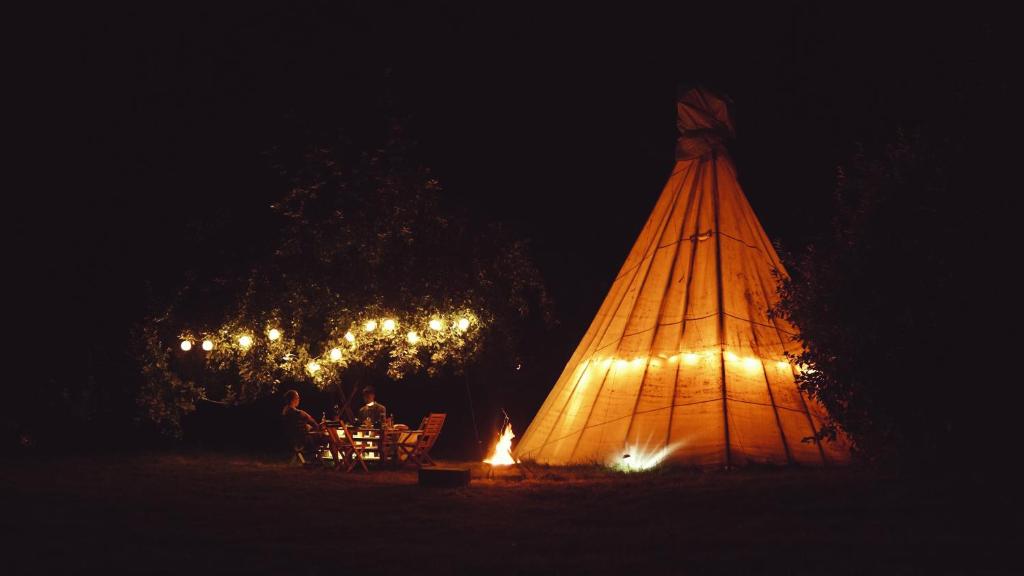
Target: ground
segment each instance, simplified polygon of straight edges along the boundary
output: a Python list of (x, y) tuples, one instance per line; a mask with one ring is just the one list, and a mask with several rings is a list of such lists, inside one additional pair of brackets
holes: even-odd
[(951, 498), (952, 488), (931, 487), (866, 470), (748, 470), (714, 473), (672, 469), (636, 474), (613, 473), (595, 468), (560, 469), (536, 467), (528, 479), (511, 469), (488, 481), (479, 465), (469, 489), (429, 489), (417, 487), (415, 471), (342, 474), (333, 470), (294, 467), (272, 459), (210, 454), (133, 454), (2, 462), (4, 512), (0, 526), (9, 547), (4, 573), (198, 573), (353, 574), (630, 574), (656, 567), (659, 574), (1004, 574), (1012, 536), (997, 520), (1001, 512), (967, 498)]

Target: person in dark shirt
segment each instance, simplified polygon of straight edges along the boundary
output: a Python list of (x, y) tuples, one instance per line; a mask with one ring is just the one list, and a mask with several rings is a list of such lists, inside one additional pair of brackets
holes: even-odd
[(284, 405), (281, 412), (287, 437), (296, 447), (300, 445), (307, 447), (319, 443), (319, 436), (323, 435), (320, 424), (304, 410), (299, 409), (300, 396), (296, 390), (289, 390), (283, 395)]
[(375, 401), (375, 390), (372, 386), (368, 386), (363, 389), (363, 397), (365, 404), (359, 411), (358, 416), (358, 424), (376, 428), (382, 428), (386, 415), (386, 410), (385, 406)]

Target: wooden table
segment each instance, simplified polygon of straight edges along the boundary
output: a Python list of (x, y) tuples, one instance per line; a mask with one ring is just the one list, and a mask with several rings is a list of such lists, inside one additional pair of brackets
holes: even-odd
[[(357, 447), (363, 448), (363, 461), (370, 463), (381, 463), (388, 462), (396, 466), (406, 459), (409, 449), (417, 443), (421, 430), (382, 429), (378, 428), (358, 426), (347, 426)], [(328, 426), (328, 436), (331, 452), (335, 462), (339, 462), (343, 454), (348, 452), (345, 445), (347, 441), (343, 432), (336, 426)]]

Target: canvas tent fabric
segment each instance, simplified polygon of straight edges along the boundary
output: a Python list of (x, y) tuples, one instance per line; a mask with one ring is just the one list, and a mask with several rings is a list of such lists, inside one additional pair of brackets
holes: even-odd
[(796, 367), (788, 363), (785, 353), (800, 350), (793, 326), (767, 312), (777, 301), (777, 274), (786, 274), (780, 260), (741, 189), (724, 144), (734, 134), (727, 103), (702, 87), (685, 92), (677, 102), (680, 133), (675, 166), (652, 212), (585, 335), (516, 448), (516, 457), (551, 464), (599, 463), (613, 465), (628, 458), (639, 461), (665, 460), (703, 467), (739, 466), (750, 463), (829, 465), (849, 461), (847, 442), (808, 442), (827, 417), (823, 408), (796, 388)]

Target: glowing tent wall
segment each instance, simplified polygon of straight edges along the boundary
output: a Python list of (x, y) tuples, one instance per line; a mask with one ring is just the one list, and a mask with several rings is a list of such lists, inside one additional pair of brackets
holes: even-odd
[(677, 162), (657, 203), (586, 334), (516, 449), (516, 457), (554, 464), (597, 462), (615, 464), (627, 453), (635, 457), (665, 449), (669, 460), (709, 467), (759, 462), (816, 465), (846, 462), (849, 453), (845, 443), (802, 442), (820, 427), (825, 411), (798, 390), (784, 352), (799, 350), (792, 327), (766, 313), (777, 300), (773, 271), (786, 272), (740, 188), (734, 169), (720, 142), (733, 131), (725, 103), (701, 88), (686, 92), (678, 104), (681, 135)]

